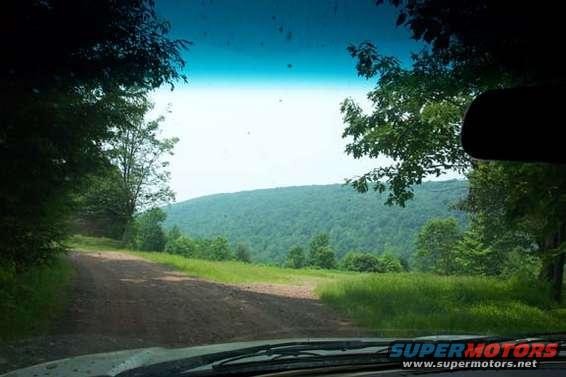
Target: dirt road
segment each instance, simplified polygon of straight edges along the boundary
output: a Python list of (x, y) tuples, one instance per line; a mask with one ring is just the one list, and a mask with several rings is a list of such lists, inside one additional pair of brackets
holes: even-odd
[(15, 344), (0, 346), (0, 370), (7, 370), (36, 363), (75, 355), (154, 346), (177, 347), (236, 341), (298, 337), (351, 336), (368, 335), (316, 300), (308, 288), (303, 287), (272, 285), (256, 285), (238, 286), (215, 283), (189, 277), (158, 264), (151, 263), (139, 258), (121, 253), (105, 252), (101, 253), (74, 253), (69, 256), (76, 271), (71, 302), (64, 316), (55, 327), (50, 336), (22, 341)]

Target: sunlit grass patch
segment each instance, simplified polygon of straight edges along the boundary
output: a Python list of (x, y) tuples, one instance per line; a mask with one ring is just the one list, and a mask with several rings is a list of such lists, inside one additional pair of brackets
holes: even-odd
[(263, 265), (245, 263), (233, 261), (210, 261), (197, 259), (193, 259), (161, 252), (127, 252), (151, 261), (170, 266), (190, 276), (198, 277), (214, 281), (228, 283), (259, 283), (292, 284), (301, 285), (308, 283), (316, 284), (322, 282), (327, 282), (350, 277), (356, 273), (327, 270), (303, 269), (294, 269)]
[(120, 251), (124, 249), (122, 245), (121, 241), (113, 239), (101, 237), (92, 237), (80, 235), (74, 235), (66, 242), (66, 246), (71, 249), (81, 251)]
[(37, 336), (46, 333), (53, 321), (62, 314), (69, 295), (71, 279), (73, 275), (72, 267), (67, 259), (59, 257), (50, 264), (32, 267), (22, 273), (17, 273), (6, 267), (0, 267), (0, 339), (5, 341), (30, 336)]
[(345, 280), (327, 284), (319, 289), (320, 296), (323, 301), (349, 316), (361, 325), (375, 330), (380, 334), (396, 336), (405, 336), (437, 333), (454, 334), (510, 334), (538, 332), (560, 331), (566, 329), (566, 312), (552, 303), (545, 287), (519, 279), (503, 280), (494, 278), (476, 277), (440, 276), (416, 273), (398, 273), (396, 274), (375, 274), (361, 279)]

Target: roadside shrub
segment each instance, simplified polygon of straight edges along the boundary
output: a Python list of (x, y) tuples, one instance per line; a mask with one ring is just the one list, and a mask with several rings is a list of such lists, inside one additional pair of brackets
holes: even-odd
[(296, 246), (292, 248), (288, 251), (286, 266), (288, 267), (297, 269), (305, 267), (306, 262), (306, 258), (305, 253), (303, 248), (299, 246)]
[(345, 270), (351, 271), (380, 273), (389, 272), (400, 272), (404, 270), (402, 265), (400, 259), (389, 254), (385, 254), (381, 256), (376, 256), (366, 252), (349, 252), (342, 259), (340, 267)]
[(166, 237), (162, 228), (162, 224), (166, 217), (166, 214), (159, 208), (152, 208), (139, 216), (136, 222), (137, 223), (136, 242), (137, 249), (144, 251), (163, 251), (166, 243)]
[(180, 236), (175, 239), (169, 239), (166, 244), (164, 250), (166, 253), (181, 255), (187, 257), (194, 257), (196, 253), (196, 246), (194, 241), (187, 237), (183, 236)]

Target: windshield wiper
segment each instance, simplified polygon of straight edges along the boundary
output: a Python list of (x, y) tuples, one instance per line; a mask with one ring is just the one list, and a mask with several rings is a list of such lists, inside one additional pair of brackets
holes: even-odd
[[(230, 351), (208, 354), (156, 364), (125, 371), (117, 376), (122, 377), (143, 377), (150, 376), (163, 377), (178, 376), (197, 369), (193, 374), (227, 374), (257, 371), (293, 369), (300, 367), (326, 366), (357, 362), (371, 363), (384, 362), (388, 361), (383, 355), (391, 341), (338, 340), (340, 341), (321, 341), (289, 342), (263, 345), (244, 348)], [(355, 352), (366, 350), (372, 348), (378, 348), (373, 352)]]

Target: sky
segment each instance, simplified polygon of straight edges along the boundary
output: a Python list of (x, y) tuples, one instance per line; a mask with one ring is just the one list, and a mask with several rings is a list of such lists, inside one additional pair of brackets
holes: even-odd
[(395, 27), (396, 11), (388, 6), (375, 6), (374, 0), (241, 0), (157, 0), (158, 14), (171, 23), (171, 37), (189, 40), (193, 44), (183, 54), (187, 64), (188, 83), (177, 85), (174, 91), (163, 87), (152, 94), (156, 110), (150, 115), (165, 114), (166, 118), (162, 125), (164, 136), (177, 136), (180, 140), (170, 161), (171, 185), (179, 201), (209, 194), (286, 186), (341, 183), (346, 179), (363, 173), (376, 166), (391, 163), (386, 158), (355, 160), (343, 152), (347, 141), (341, 137), (344, 126), (339, 109), (341, 102), (348, 97), (356, 99), (365, 109), (371, 110), (365, 94), (376, 84), (357, 76), (354, 61), (345, 50), (349, 44), (372, 41), (383, 54), (394, 55), (408, 64), (411, 51), (417, 51), (421, 46), (411, 39), (406, 29)]

